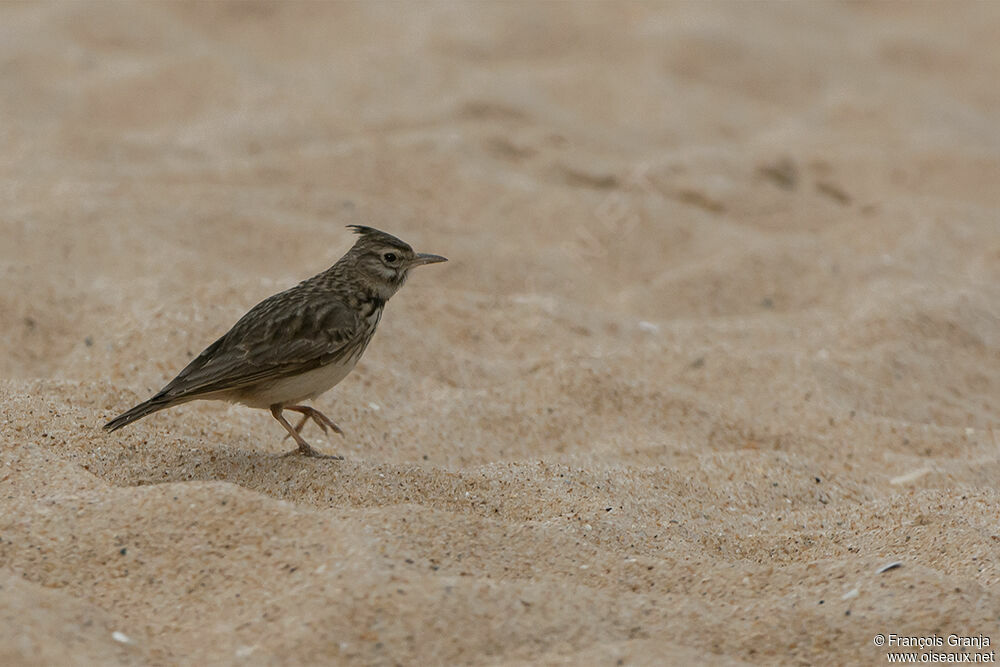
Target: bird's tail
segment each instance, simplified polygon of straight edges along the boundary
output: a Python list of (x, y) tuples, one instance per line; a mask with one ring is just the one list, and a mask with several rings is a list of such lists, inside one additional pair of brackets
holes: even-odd
[(160, 395), (157, 395), (148, 400), (137, 405), (111, 420), (103, 426), (104, 430), (111, 432), (119, 429), (150, 414), (169, 407), (175, 403), (171, 399)]

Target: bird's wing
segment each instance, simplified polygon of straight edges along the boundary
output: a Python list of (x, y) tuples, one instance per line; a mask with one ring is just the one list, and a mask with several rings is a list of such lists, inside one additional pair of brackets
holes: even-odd
[(224, 335), (207, 348), (157, 394), (171, 401), (243, 387), (304, 372), (331, 362), (363, 334), (360, 319), (355, 311), (334, 296), (294, 288), (264, 300), (248, 312)]

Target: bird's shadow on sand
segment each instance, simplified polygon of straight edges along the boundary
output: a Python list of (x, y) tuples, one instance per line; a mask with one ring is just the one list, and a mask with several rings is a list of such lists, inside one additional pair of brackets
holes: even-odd
[(347, 459), (316, 458), (295, 454), (268, 453), (226, 445), (204, 448), (168, 448), (150, 449), (144, 446), (123, 448), (113, 459), (89, 464), (86, 469), (115, 486), (128, 487), (187, 482), (216, 482), (229, 483), (282, 500), (319, 507), (366, 507), (405, 503), (452, 506), (456, 491), (468, 488), (460, 475), (434, 467)]

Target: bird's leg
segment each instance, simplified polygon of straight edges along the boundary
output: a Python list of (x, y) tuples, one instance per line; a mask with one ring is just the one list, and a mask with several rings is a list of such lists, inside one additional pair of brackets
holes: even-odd
[(307, 456), (319, 458), (343, 459), (343, 456), (326, 455), (316, 450), (304, 440), (297, 430), (292, 427), (282, 414), (283, 407), (279, 404), (271, 405), (271, 414), (286, 430), (291, 437), (295, 440), (298, 445), (298, 449), (288, 454), (289, 455), (298, 453)]
[(295, 411), (304, 415), (303, 424), (306, 419), (312, 419), (325, 433), (328, 427), (337, 433), (343, 435), (341, 428), (329, 418), (321, 412), (313, 407), (301, 405), (291, 405), (283, 407), (283, 409)]
[[(300, 433), (302, 429), (306, 423), (309, 419), (308, 415), (303, 416), (296, 426), (293, 427), (295, 432)], [(291, 437), (290, 434), (286, 434), (282, 440), (283, 441)]]

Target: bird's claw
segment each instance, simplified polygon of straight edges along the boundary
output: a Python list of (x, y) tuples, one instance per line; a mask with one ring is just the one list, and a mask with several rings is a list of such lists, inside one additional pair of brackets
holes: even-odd
[(302, 456), (310, 458), (333, 460), (345, 460), (343, 455), (325, 454), (309, 446), (305, 447), (300, 446), (296, 449), (288, 452), (280, 456), (283, 458), (295, 456)]

